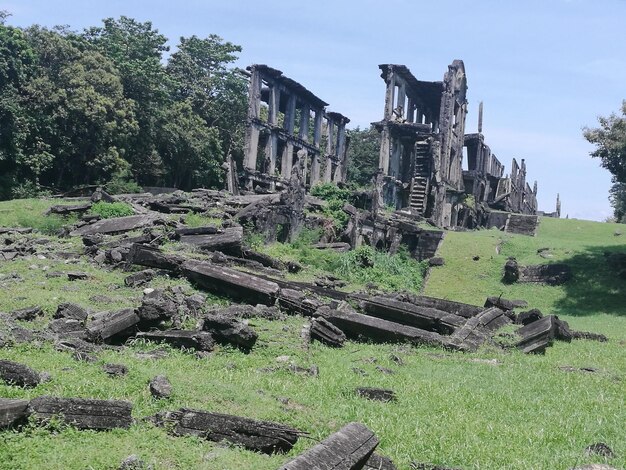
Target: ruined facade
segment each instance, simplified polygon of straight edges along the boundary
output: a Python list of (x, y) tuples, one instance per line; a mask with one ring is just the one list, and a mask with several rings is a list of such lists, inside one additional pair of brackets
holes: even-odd
[(449, 67), (443, 81), (430, 82), (417, 80), (405, 65), (384, 64), (379, 66), (386, 84), (384, 119), (374, 124), (382, 135), (378, 170), (383, 174), (383, 197), (384, 203), (397, 209), (410, 207), (411, 211), (431, 218), (440, 226), (456, 226), (458, 212), (464, 189), (461, 165), (465, 119), (467, 108), (466, 94), (467, 86), (463, 61), (456, 60)]
[(381, 133), (378, 188), (383, 203), (396, 209), (408, 209), (411, 213), (429, 218), (440, 227), (475, 226), (479, 223), (478, 211), (492, 209), (532, 215), (537, 211), (537, 183), (531, 188), (526, 181), (526, 167), (523, 159), (520, 164), (513, 158), (510, 175), (504, 176), (504, 165), (491, 152), (482, 133), (482, 102), (479, 113), (479, 132), (474, 134), (464, 134), (467, 109), (467, 83), (463, 61), (455, 60), (448, 68), (443, 80), (432, 82), (417, 80), (405, 65), (384, 64), (379, 66), (386, 84), (384, 119), (373, 124)]
[(526, 165), (522, 158), (520, 167), (514, 157), (512, 161), (510, 175), (504, 175), (504, 166), (492, 152), (489, 146), (485, 142), (485, 138), (482, 132), (482, 103), (480, 103), (479, 110), (478, 133), (464, 135), (466, 167), (463, 171), (463, 177), (466, 194), (472, 195), (476, 204), (482, 204), (494, 209), (507, 212), (534, 215), (537, 211), (537, 182), (535, 182), (532, 189), (526, 181)]
[(334, 112), (326, 112), (325, 108), (328, 104), (316, 96), (299, 83), (285, 76), (281, 72), (266, 65), (252, 65), (247, 68), (250, 74), (249, 91), (249, 103), (246, 129), (243, 184), (248, 189), (273, 190), (287, 187), (295, 164), (300, 166), (304, 183), (309, 187), (321, 182), (345, 182), (347, 167), (346, 157), (348, 146), (345, 127), (350, 120), (341, 114)]

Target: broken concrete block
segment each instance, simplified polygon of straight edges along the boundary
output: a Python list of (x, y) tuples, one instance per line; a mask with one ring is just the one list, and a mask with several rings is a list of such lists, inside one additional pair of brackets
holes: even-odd
[(258, 337), (257, 333), (250, 327), (239, 320), (222, 315), (208, 315), (203, 319), (202, 329), (211, 333), (216, 340), (228, 343), (247, 349), (251, 349), (254, 345)]
[(1, 379), (8, 384), (24, 387), (35, 387), (40, 383), (41, 379), (39, 374), (29, 367), (23, 364), (7, 360), (0, 360), (0, 379)]
[(126, 401), (112, 400), (104, 400), (77, 398), (61, 398), (45, 396), (36, 398), (30, 402), (29, 408), (36, 419), (43, 421), (49, 420), (53, 416), (59, 417), (63, 422), (81, 429), (103, 430), (117, 428), (129, 428), (132, 423), (132, 404)]
[(155, 377), (150, 381), (149, 386), (150, 391), (152, 396), (157, 399), (166, 398), (170, 398), (172, 391), (172, 386), (168, 379), (164, 375), (160, 375)]
[(297, 430), (281, 424), (272, 422), (255, 420), (242, 417), (184, 408), (180, 410), (160, 413), (153, 418), (155, 425), (168, 427), (174, 435), (193, 435), (217, 442), (224, 440), (236, 445), (240, 445), (250, 450), (271, 454), (279, 452), (288, 452), (297, 441), (301, 433)]

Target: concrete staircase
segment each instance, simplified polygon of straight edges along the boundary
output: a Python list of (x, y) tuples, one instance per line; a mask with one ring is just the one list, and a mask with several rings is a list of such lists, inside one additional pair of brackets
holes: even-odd
[(430, 147), (428, 143), (415, 143), (415, 156), (414, 173), (411, 183), (410, 202), (410, 206), (413, 211), (419, 214), (423, 214), (426, 208), (428, 188), (428, 180), (430, 173), (430, 162), (429, 155)]

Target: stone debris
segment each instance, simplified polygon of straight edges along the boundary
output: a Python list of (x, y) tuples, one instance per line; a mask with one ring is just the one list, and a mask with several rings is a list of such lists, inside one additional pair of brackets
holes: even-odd
[(172, 393), (172, 386), (168, 379), (163, 375), (159, 375), (150, 380), (149, 384), (150, 394), (155, 398), (160, 399), (169, 398)]

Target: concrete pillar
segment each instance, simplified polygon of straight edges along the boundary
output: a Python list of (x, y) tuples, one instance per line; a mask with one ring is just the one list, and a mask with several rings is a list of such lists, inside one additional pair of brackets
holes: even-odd
[(388, 175), (389, 171), (389, 162), (391, 147), (391, 135), (388, 126), (384, 123), (381, 135), (381, 146), (379, 158), (379, 169), (383, 175)]
[[(284, 124), (283, 126), (286, 132), (289, 136), (293, 136), (295, 125), (296, 99), (295, 95), (289, 95), (288, 101), (284, 119)], [(281, 166), (281, 176), (288, 179), (291, 175), (291, 171), (293, 162), (293, 144), (291, 141), (287, 140), (283, 150)]]
[(385, 105), (384, 120), (393, 120), (393, 107), (395, 88), (395, 80), (392, 67), (390, 67), (386, 80), (387, 86), (385, 98)]
[(398, 178), (400, 170), (400, 163), (402, 152), (402, 144), (400, 139), (393, 139), (392, 145), (392, 149), (391, 158), (389, 166), (389, 173), (393, 178)]
[(309, 141), (309, 129), (310, 107), (307, 105), (303, 105), (301, 109), (300, 117), (300, 121), (299, 138), (307, 142)]
[(320, 159), (320, 146), (322, 131), (322, 124), (323, 112), (320, 108), (315, 111), (314, 130), (314, 140), (313, 144), (317, 151), (312, 157), (311, 162), (311, 172), (310, 183), (312, 187), (319, 182), (320, 176), (320, 168), (321, 164)]
[(337, 142), (336, 155), (339, 162), (333, 176), (333, 181), (337, 182), (338, 181), (344, 182), (345, 170), (346, 160), (345, 162), (346, 152), (346, 141), (345, 128), (345, 124), (342, 120), (342, 122), (338, 124), (337, 137)]
[(405, 115), (406, 115), (406, 121), (410, 123), (416, 122), (415, 121), (415, 104), (412, 98), (408, 98), (407, 103), (407, 107)]
[(246, 131), (244, 149), (244, 164), (245, 168), (254, 171), (256, 168), (256, 163), (258, 151), (259, 133), (259, 128), (253, 121), (259, 118), (261, 98), (261, 92), (262, 80), (259, 72), (253, 68), (249, 86), (249, 97), (248, 112), (247, 116), (248, 120)]
[(323, 182), (331, 182), (332, 178), (332, 162), (331, 157), (334, 153), (334, 148), (335, 146), (333, 141), (335, 137), (334, 134), (334, 123), (331, 119), (327, 119), (327, 144), (325, 160), (326, 161)]

